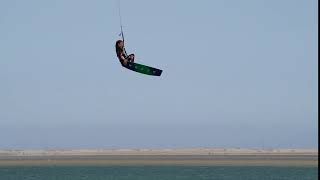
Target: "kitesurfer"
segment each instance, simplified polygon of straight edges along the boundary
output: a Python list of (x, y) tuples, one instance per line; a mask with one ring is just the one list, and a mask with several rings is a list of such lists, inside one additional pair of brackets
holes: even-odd
[(118, 40), (115, 45), (117, 56), (119, 60), (122, 65), (127, 65), (128, 62), (134, 62), (135, 56), (134, 54), (127, 55), (126, 50), (125, 52), (124, 44), (123, 40)]

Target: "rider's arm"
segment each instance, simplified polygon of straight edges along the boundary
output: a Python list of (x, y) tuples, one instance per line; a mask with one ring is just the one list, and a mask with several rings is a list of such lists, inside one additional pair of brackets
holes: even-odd
[(128, 60), (127, 59), (124, 53), (120, 53), (118, 56), (119, 59), (122, 64), (127, 65)]

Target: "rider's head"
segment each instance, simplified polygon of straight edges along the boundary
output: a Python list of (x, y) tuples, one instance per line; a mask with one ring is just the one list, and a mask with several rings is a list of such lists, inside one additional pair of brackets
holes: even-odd
[(116, 43), (116, 48), (118, 48), (123, 49), (124, 45), (123, 41), (122, 40), (118, 40)]

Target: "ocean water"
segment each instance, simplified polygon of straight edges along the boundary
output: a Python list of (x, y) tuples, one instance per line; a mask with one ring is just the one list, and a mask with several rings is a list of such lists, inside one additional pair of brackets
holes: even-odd
[(13, 166), (9, 167), (0, 166), (0, 180), (313, 180), (318, 179), (318, 172), (317, 167), (279, 167), (245, 166), (241, 167), (237, 166), (38, 166), (32, 167), (28, 166), (14, 167)]

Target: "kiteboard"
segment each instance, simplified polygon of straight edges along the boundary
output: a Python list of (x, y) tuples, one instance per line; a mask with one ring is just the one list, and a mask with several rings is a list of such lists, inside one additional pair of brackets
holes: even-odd
[(130, 70), (140, 73), (153, 76), (161, 76), (162, 72), (162, 70), (155, 68), (151, 67), (141, 64), (131, 62), (127, 62), (127, 64), (122, 64), (122, 66)]

